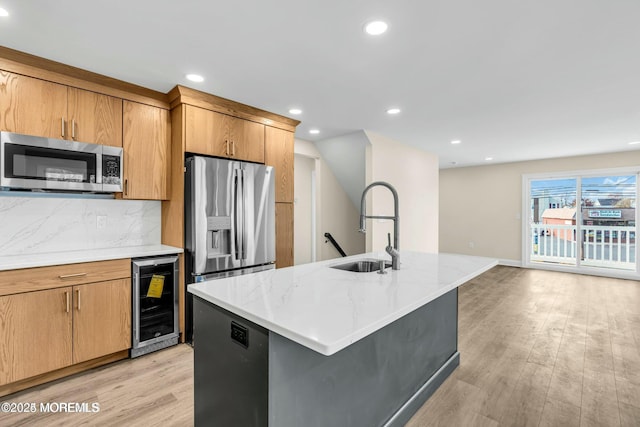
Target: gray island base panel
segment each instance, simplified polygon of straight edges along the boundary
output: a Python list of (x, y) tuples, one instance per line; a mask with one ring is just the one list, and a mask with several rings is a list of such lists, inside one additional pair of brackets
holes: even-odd
[(325, 426), (403, 426), (459, 364), (459, 354), (457, 350), (457, 304), (458, 292), (456, 288), (399, 319), (330, 356), (326, 356), (244, 319), (198, 297), (194, 297), (194, 349), (195, 426), (269, 426), (274, 427)]

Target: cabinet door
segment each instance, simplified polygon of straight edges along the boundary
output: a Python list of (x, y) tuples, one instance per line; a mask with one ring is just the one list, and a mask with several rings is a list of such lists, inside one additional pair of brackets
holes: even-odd
[(0, 71), (0, 130), (45, 137), (54, 138), (62, 138), (66, 136), (65, 121), (67, 113), (67, 86), (56, 84), (33, 78), (2, 71)]
[(67, 139), (72, 139), (76, 141), (122, 147), (122, 99), (75, 88), (68, 88), (68, 125)]
[(260, 163), (264, 163), (265, 157), (264, 151), (265, 143), (265, 126), (262, 124), (237, 118), (233, 120), (230, 137), (231, 143), (231, 157), (235, 159), (255, 162)]
[(24, 293), (0, 297), (0, 386), (68, 366), (72, 364), (72, 332), (71, 287), (50, 290)]
[(294, 261), (293, 256), (293, 240), (294, 216), (293, 203), (276, 203), (276, 267), (279, 268), (292, 266)]
[(124, 188), (123, 197), (127, 199), (151, 199), (160, 200), (167, 199), (170, 179), (170, 124), (169, 112), (163, 109), (125, 100), (123, 106)]
[(74, 317), (73, 340), (73, 362), (78, 363), (127, 349), (131, 347), (131, 279), (119, 279), (111, 281), (75, 286), (73, 288), (73, 309)]
[(267, 126), (266, 129), (265, 154), (265, 163), (275, 168), (275, 194), (276, 202), (282, 202), (293, 203), (294, 193), (294, 134), (291, 132)]
[(223, 157), (230, 157), (231, 151), (229, 135), (234, 118), (229, 116), (197, 107), (186, 105), (186, 136), (186, 151), (199, 154)]

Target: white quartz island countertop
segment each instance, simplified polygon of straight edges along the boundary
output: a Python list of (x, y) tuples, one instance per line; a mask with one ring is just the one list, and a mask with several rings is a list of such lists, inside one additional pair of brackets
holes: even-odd
[(65, 251), (31, 254), (22, 254), (7, 256), (0, 256), (0, 271), (17, 269), (89, 262), (141, 257), (163, 255), (182, 253), (183, 249), (171, 246), (159, 244), (147, 245), (133, 246), (99, 249), (91, 249), (72, 251)]
[(386, 269), (387, 275), (375, 272), (358, 273), (329, 267), (363, 259), (390, 259), (386, 252), (371, 253), (234, 277), (207, 281), (189, 285), (188, 291), (199, 297), (306, 347), (328, 356), (333, 354), (465, 283), (469, 280), (497, 265), (497, 259), (441, 253), (433, 254), (402, 251), (400, 270)]

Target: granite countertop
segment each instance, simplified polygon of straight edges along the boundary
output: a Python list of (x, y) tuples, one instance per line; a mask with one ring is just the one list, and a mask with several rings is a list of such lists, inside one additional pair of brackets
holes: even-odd
[(184, 252), (181, 248), (165, 245), (159, 244), (155, 245), (132, 246), (102, 249), (94, 249), (71, 251), (66, 251), (32, 254), (23, 254), (7, 256), (0, 256), (0, 271), (7, 270), (48, 266), (118, 259), (174, 254)]
[(449, 254), (431, 254), (402, 251), (401, 256), (401, 270), (387, 269), (388, 274), (350, 272), (328, 267), (362, 259), (390, 259), (386, 252), (377, 252), (222, 279), (211, 280), (187, 286), (190, 293), (324, 355), (331, 355), (400, 318), (497, 265), (497, 260), (489, 258)]

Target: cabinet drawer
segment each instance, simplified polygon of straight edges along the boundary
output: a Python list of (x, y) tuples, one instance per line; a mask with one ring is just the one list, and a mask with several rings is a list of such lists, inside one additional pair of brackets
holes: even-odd
[(0, 296), (75, 285), (122, 278), (129, 278), (131, 274), (131, 261), (129, 258), (113, 260), (73, 264), (4, 271), (0, 272)]

